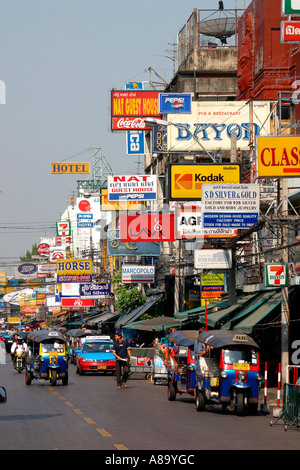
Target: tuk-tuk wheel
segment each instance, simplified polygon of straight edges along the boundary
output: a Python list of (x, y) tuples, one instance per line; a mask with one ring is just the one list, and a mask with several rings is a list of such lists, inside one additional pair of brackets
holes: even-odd
[(25, 381), (26, 385), (30, 385), (31, 383), (31, 373), (26, 369), (25, 377)]
[(196, 410), (197, 412), (206, 410), (205, 409), (205, 398), (203, 394), (203, 393), (198, 390), (196, 392), (195, 404)]
[(68, 383), (68, 373), (67, 371), (65, 375), (62, 379), (62, 383), (63, 385), (67, 385)]
[(57, 376), (57, 374), (55, 370), (54, 369), (51, 373), (51, 377), (50, 381), (52, 386), (56, 386)]
[(176, 389), (173, 382), (171, 381), (169, 381), (168, 384), (168, 400), (170, 401), (174, 401), (176, 398)]

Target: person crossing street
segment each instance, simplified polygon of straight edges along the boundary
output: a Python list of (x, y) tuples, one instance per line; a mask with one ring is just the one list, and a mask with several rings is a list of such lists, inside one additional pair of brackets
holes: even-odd
[(116, 358), (116, 368), (117, 388), (119, 389), (127, 386), (126, 384), (129, 374), (130, 365), (132, 360), (131, 358), (131, 354), (129, 346), (128, 341), (123, 338), (122, 334), (116, 332), (115, 336), (115, 340), (113, 347), (113, 353)]

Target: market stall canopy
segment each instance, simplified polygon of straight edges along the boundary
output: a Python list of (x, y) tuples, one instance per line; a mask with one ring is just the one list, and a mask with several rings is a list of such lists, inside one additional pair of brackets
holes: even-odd
[(135, 320), (151, 309), (156, 303), (156, 299), (154, 299), (138, 307), (122, 317), (116, 322), (115, 327), (116, 328), (126, 327), (125, 325)]
[(181, 324), (179, 320), (176, 320), (172, 317), (161, 316), (155, 318), (149, 319), (142, 321), (133, 322), (126, 324), (126, 329), (138, 330), (149, 331), (166, 331), (172, 327), (180, 327)]

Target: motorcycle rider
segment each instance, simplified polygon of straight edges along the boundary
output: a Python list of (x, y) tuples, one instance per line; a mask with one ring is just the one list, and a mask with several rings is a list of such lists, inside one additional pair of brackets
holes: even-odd
[(15, 364), (16, 358), (16, 353), (19, 349), (20, 350), (26, 354), (28, 353), (28, 347), (26, 343), (24, 342), (23, 338), (19, 337), (16, 334), (15, 336), (15, 340), (11, 348), (11, 354), (13, 362), (13, 364)]

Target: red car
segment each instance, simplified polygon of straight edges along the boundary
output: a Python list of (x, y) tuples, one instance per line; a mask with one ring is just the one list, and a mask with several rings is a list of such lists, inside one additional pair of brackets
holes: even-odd
[(82, 375), (86, 372), (101, 372), (106, 373), (108, 372), (115, 373), (116, 368), (115, 365), (115, 358), (112, 352), (113, 343), (109, 337), (87, 337), (87, 338), (83, 345), (76, 355), (76, 373)]

